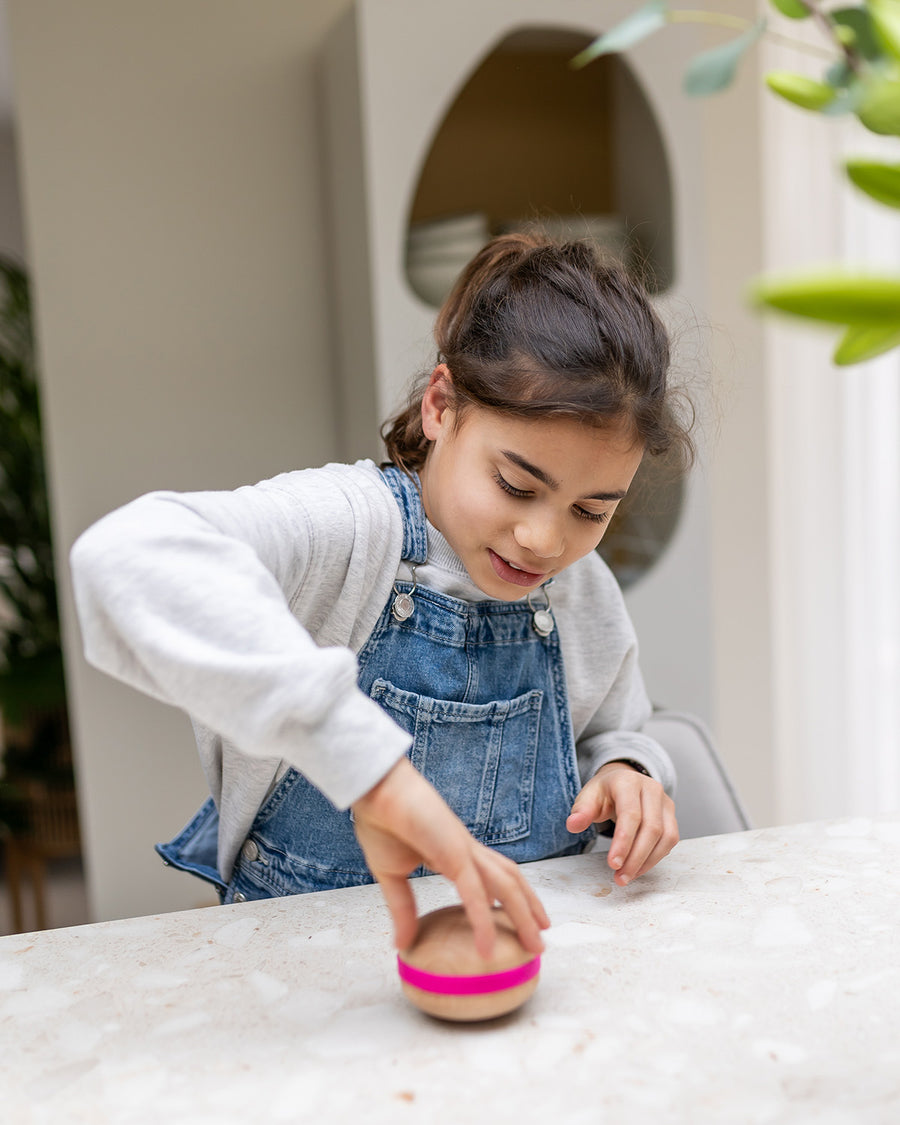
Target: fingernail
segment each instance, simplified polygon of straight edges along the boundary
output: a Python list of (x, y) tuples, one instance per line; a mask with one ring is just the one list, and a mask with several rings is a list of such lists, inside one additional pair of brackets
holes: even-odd
[(630, 878), (626, 875), (621, 875), (617, 877), (620, 886), (624, 887), (630, 882)]
[(610, 866), (618, 869), (622, 866), (623, 862), (622, 858), (618, 856), (614, 856), (609, 859)]

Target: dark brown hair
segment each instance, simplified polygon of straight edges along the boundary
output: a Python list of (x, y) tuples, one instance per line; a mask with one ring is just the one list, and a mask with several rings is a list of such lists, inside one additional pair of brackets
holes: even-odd
[[(439, 361), (447, 364), (452, 378), (452, 401), (459, 421), (470, 404), (518, 417), (571, 416), (597, 426), (631, 424), (636, 439), (651, 454), (666, 454), (683, 469), (694, 460), (689, 424), (674, 408), (666, 382), (670, 360), (668, 336), (642, 287), (619, 265), (603, 263), (594, 248), (584, 242), (557, 243), (530, 233), (495, 237), (467, 264), (438, 314), (434, 331)], [(390, 461), (408, 471), (421, 469), (430, 443), (422, 431), (421, 405), (427, 378), (419, 380), (405, 408), (381, 428)]]

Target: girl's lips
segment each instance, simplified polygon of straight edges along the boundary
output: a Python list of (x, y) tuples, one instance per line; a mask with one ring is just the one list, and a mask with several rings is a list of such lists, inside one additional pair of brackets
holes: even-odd
[(517, 569), (488, 547), (490, 559), (495, 573), (506, 582), (525, 587), (538, 585), (545, 579), (546, 575), (542, 573), (535, 573)]

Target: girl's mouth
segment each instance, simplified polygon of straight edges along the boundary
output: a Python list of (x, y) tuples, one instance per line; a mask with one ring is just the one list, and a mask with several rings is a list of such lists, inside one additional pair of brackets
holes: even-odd
[(487, 548), (494, 572), (505, 581), (523, 587), (538, 586), (547, 576), (543, 573), (529, 572), (510, 563), (491, 549)]

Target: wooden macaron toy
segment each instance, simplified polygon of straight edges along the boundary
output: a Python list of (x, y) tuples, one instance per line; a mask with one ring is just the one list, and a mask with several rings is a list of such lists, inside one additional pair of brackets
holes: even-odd
[(411, 1003), (427, 1014), (443, 1019), (460, 1022), (486, 1020), (506, 1014), (521, 1006), (534, 992), (539, 980), (540, 958), (523, 948), (509, 918), (500, 907), (493, 908), (496, 939), (492, 956), (486, 960), (476, 951), (473, 932), (463, 906), (444, 907), (421, 917), (416, 940), (398, 956), (398, 969), (403, 991)]

